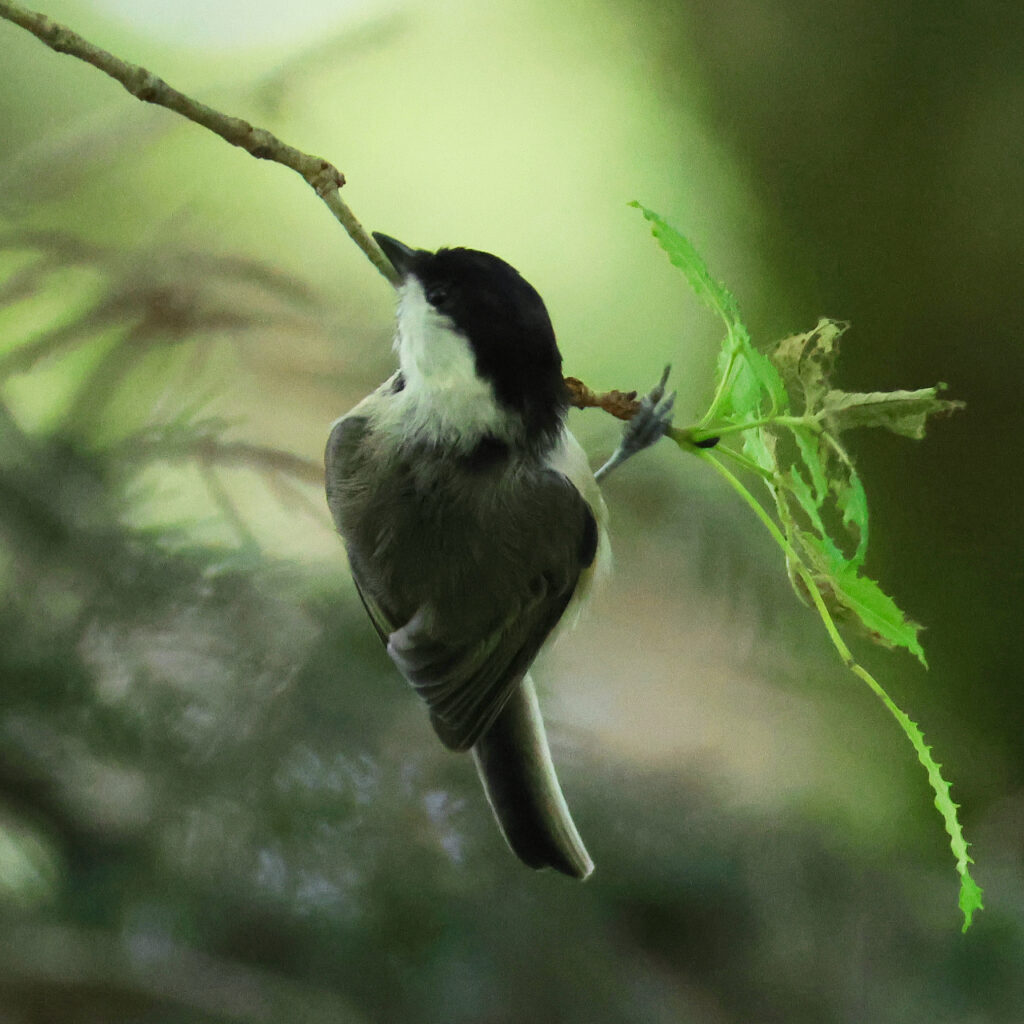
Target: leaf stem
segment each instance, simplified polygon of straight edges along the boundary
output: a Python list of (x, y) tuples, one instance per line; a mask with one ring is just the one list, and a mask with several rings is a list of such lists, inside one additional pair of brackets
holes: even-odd
[(702, 429), (714, 418), (726, 392), (731, 384), (731, 375), (736, 363), (739, 347), (734, 338), (733, 329), (720, 305), (715, 303), (714, 308), (725, 321), (730, 342), (732, 342), (732, 349), (725, 371), (721, 376), (710, 406), (698, 422), (696, 429)]
[[(764, 508), (736, 476), (712, 453), (703, 449), (694, 449), (693, 454), (710, 464), (729, 484), (752, 510), (788, 558), (798, 562), (799, 555)], [(730, 451), (729, 455), (739, 455)]]
[(893, 700), (867, 669), (857, 662), (842, 637), (817, 583), (795, 549), (763, 507), (735, 475), (707, 450), (694, 449), (694, 454), (708, 463), (721, 475), (752, 510), (785, 554), (791, 572), (795, 572), (813, 603), (833, 645), (846, 667), (867, 685), (895, 719), (913, 746), (920, 762), (925, 769), (935, 797), (934, 803), (942, 818), (956, 862), (956, 869), (961, 878), (959, 904), (964, 917), (963, 932), (969, 928), (975, 911), (983, 909), (983, 891), (970, 875), (968, 845), (956, 814), (957, 806), (951, 799), (949, 782), (942, 777), (940, 765), (935, 761), (919, 727)]
[[(728, 457), (742, 469), (758, 476), (774, 487), (775, 475), (770, 471), (760, 466), (753, 461), (734, 449), (727, 446), (722, 446), (717, 453)], [(667, 433), (677, 444), (681, 449), (697, 455), (708, 450), (693, 443), (686, 435), (685, 431), (677, 431), (670, 429)]]
[(807, 416), (770, 415), (758, 419), (729, 424), (715, 428), (702, 426), (703, 420), (693, 427), (676, 431), (673, 435), (678, 442), (678, 435), (683, 435), (691, 444), (698, 446), (700, 442), (715, 437), (722, 437), (768, 426), (776, 426), (797, 429), (806, 428), (818, 433), (822, 430), (820, 422), (816, 416)]

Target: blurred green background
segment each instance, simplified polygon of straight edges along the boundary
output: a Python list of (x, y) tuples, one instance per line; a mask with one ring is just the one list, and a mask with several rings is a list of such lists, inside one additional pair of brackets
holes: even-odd
[[(295, 175), (247, 156), (167, 112), (144, 107), (91, 67), (53, 53), (9, 22), (0, 29), (0, 1022), (148, 1022), (1017, 1022), (1024, 1021), (1024, 713), (1021, 697), (1021, 464), (1010, 414), (1024, 379), (1020, 303), (1024, 249), (1024, 18), (1018, 5), (787, 0), (384, 3), (51, 3), (46, 12), (193, 95), (336, 162), (349, 178), (344, 196), (366, 225), (419, 246), (472, 245), (508, 258), (546, 297), (569, 372), (596, 387), (648, 388), (671, 360), (681, 421), (707, 404), (720, 331), (661, 255), (629, 200), (639, 198), (685, 231), (737, 297), (756, 339), (765, 344), (827, 315), (851, 320), (838, 379), (850, 391), (926, 386), (943, 379), (969, 407), (918, 443), (887, 435), (850, 437), (873, 505), (872, 574), (926, 627), (927, 674), (907, 656), (856, 648), (929, 738), (952, 780), (988, 908), (962, 937), (952, 859), (920, 765), (886, 712), (837, 662), (814, 618), (791, 595), (777, 554), (733, 495), (666, 443), (609, 482), (617, 573), (584, 622), (537, 670), (563, 786), (598, 868), (585, 886), (525, 869), (503, 848), (468, 759), (445, 753), (365, 621), (322, 498), (318, 462), (330, 423), (391, 371), (392, 292)], [(617, 443), (616, 423), (594, 412), (573, 414), (573, 426), (597, 464)]]

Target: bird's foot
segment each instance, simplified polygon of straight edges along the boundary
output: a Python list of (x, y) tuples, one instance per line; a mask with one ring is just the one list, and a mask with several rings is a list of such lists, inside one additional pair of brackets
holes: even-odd
[(634, 455), (652, 445), (663, 436), (671, 424), (675, 398), (675, 391), (665, 397), (665, 390), (671, 366), (666, 366), (660, 381), (640, 402), (640, 407), (626, 425), (619, 446), (610, 458), (594, 475), (600, 481)]

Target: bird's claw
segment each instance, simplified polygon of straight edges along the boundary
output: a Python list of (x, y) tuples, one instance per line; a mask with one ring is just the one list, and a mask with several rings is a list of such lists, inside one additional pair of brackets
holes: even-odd
[(666, 366), (660, 381), (640, 402), (640, 407), (626, 425), (620, 447), (625, 448), (632, 454), (642, 450), (656, 442), (666, 431), (671, 424), (676, 395), (674, 391), (665, 398), (665, 390), (671, 366)]
[(640, 402), (638, 409), (626, 425), (618, 448), (609, 460), (595, 475), (598, 480), (605, 477), (615, 468), (637, 453), (652, 445), (663, 436), (671, 424), (676, 392), (665, 397), (665, 390), (671, 368), (670, 364), (665, 369), (659, 382)]

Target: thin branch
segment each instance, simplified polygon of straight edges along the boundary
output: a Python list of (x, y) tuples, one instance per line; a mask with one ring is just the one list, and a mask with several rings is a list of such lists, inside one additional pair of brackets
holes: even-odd
[(599, 408), (622, 420), (631, 420), (641, 406), (636, 391), (626, 392), (615, 390), (598, 393), (593, 391), (579, 379), (572, 377), (565, 377), (565, 384), (569, 393), (569, 403), (572, 407), (581, 409), (590, 408)]
[(242, 442), (222, 442), (212, 438), (202, 438), (192, 444), (190, 453), (211, 464), (235, 465), (282, 473), (308, 484), (323, 485), (324, 471), (321, 463), (284, 450)]
[(305, 484), (323, 486), (324, 472), (322, 463), (291, 452), (271, 447), (239, 441), (223, 441), (214, 435), (200, 436), (183, 435), (180, 439), (148, 438), (144, 435), (133, 435), (119, 454), (119, 460), (126, 462), (146, 462), (164, 459), (169, 461), (198, 459), (207, 465), (241, 467), (263, 472), (283, 474)]
[(247, 524), (244, 517), (217, 474), (213, 465), (205, 460), (200, 460), (199, 468), (208, 492), (220, 511), (223, 518), (234, 531), (242, 547), (259, 552), (259, 544), (254, 534)]
[(271, 160), (291, 169), (303, 177), (384, 277), (394, 284), (398, 284), (398, 276), (383, 252), (340, 197), (339, 190), (345, 182), (344, 175), (332, 164), (322, 158), (305, 153), (283, 142), (267, 130), (254, 126), (245, 120), (222, 113), (183, 94), (143, 67), (126, 62), (91, 43), (68, 28), (39, 13), (30, 10), (10, 0), (0, 0), (0, 16), (27, 30), (56, 52), (71, 55), (92, 65), (116, 80), (131, 94), (142, 101), (165, 107), (206, 128), (258, 159)]

